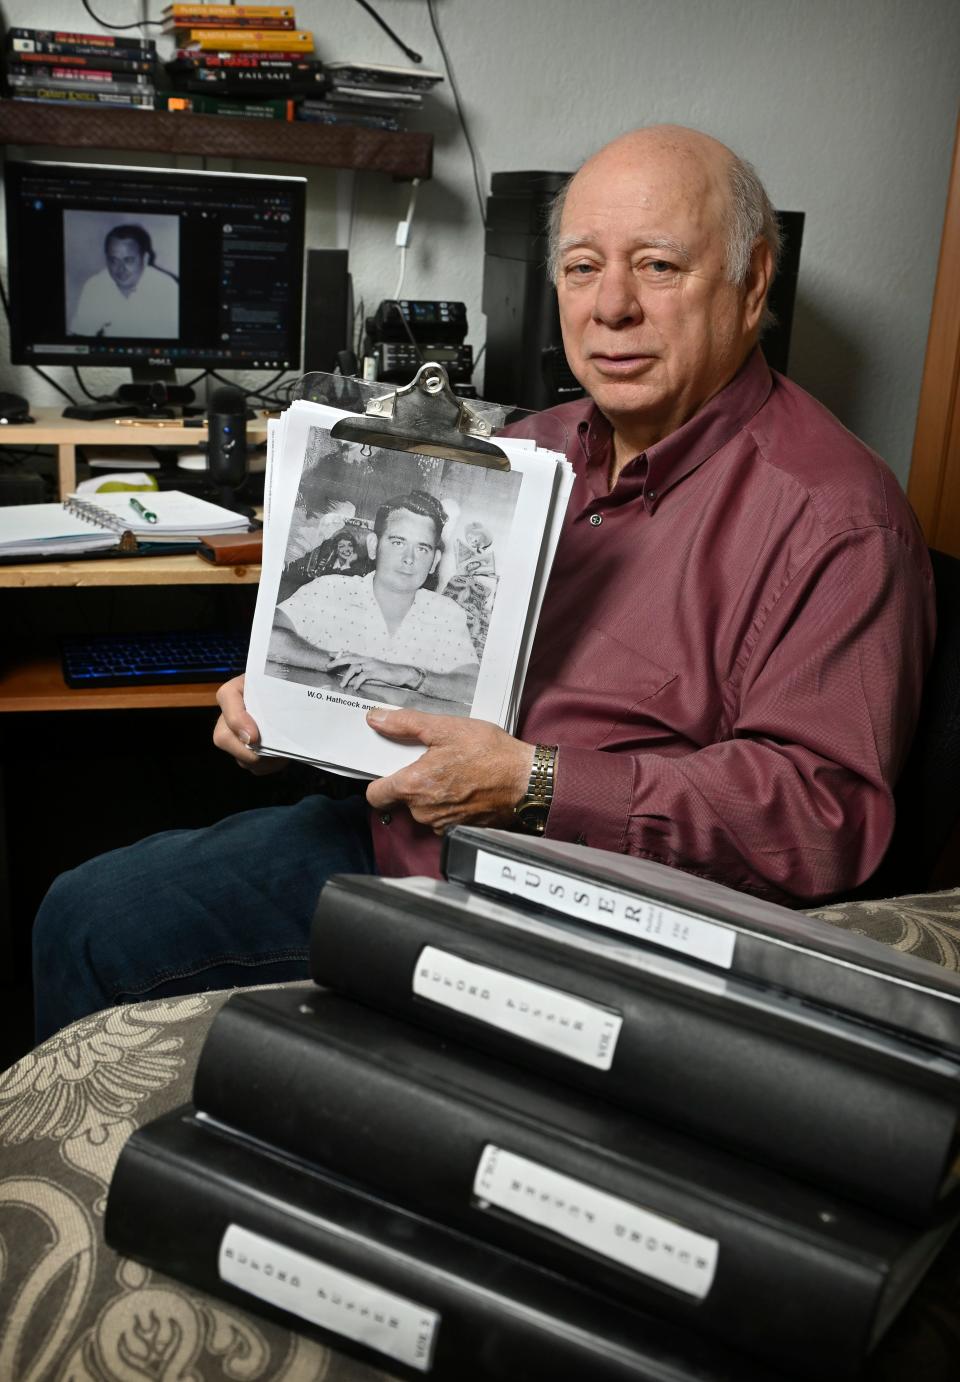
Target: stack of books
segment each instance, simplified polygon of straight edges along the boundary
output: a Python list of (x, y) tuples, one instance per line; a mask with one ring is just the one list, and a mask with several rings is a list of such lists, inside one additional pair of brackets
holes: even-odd
[(8, 94), (14, 99), (42, 103), (119, 107), (150, 110), (154, 109), (156, 52), (155, 41), (144, 38), (41, 30), (14, 26), (5, 35), (5, 78)]
[(338, 875), (322, 891), (312, 932), (311, 969), (316, 985), (234, 994), (215, 1018), (199, 1060), (192, 1104), (136, 1132), (122, 1151), (109, 1194), (105, 1235), (114, 1247), (241, 1306), (261, 1311), (402, 1375), (457, 1379), (550, 1378), (552, 1382), (763, 1382), (855, 1379), (958, 1222), (956, 1147), (960, 1090), (960, 978), (869, 940), (652, 863), (503, 832), (458, 827), (445, 838), (445, 882)]
[(293, 120), (298, 99), (324, 90), (324, 69), (314, 54), (313, 33), (297, 28), (294, 7), (279, 5), (233, 5), (174, 3), (164, 9), (165, 31), (176, 40), (175, 58), (164, 66), (174, 91), (162, 93), (158, 103), (168, 111)]
[(299, 106), (298, 119), (329, 124), (347, 124), (387, 130), (404, 129), (404, 119), (421, 108), (424, 96), (443, 80), (443, 73), (421, 69), (364, 63), (335, 62), (325, 64), (326, 89), (322, 96), (305, 99)]

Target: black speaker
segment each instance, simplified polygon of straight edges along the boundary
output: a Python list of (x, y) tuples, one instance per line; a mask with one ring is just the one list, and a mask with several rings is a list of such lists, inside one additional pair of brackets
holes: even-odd
[(547, 277), (547, 219), (551, 202), (570, 174), (561, 172), (524, 171), (492, 174), (487, 210), (482, 306), (487, 318), (484, 398), (536, 410), (583, 396), (583, 389), (570, 371), (563, 349), (556, 295)]
[(209, 478), (221, 491), (221, 502), (227, 507), (236, 508), (232, 494), (243, 482), (247, 475), (246, 406), (245, 396), (240, 390), (230, 387), (216, 389), (210, 396), (207, 414), (207, 461)]
[(769, 365), (783, 374), (787, 373), (792, 326), (798, 281), (800, 253), (806, 213), (777, 210), (781, 234), (781, 252), (779, 268), (768, 295), (768, 307), (776, 320), (762, 335), (761, 342), (764, 355)]
[(29, 422), (33, 421), (29, 409), (29, 405), (26, 399), (16, 394), (5, 392), (0, 392), (0, 424), (13, 424)]
[(335, 249), (309, 249), (307, 254), (305, 295), (303, 373), (318, 371), (332, 373), (336, 367), (338, 353), (352, 349), (352, 324), (353, 310), (351, 281), (347, 265), (347, 251)]

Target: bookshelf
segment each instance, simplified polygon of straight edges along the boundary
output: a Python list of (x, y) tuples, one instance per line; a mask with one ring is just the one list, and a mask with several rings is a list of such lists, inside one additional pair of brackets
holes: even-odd
[(345, 125), (333, 125), (122, 109), (78, 110), (0, 98), (0, 144), (37, 145), (76, 149), (111, 149), (174, 154), (191, 154), (381, 172), (398, 179), (432, 177), (433, 136), (430, 132), (380, 131)]

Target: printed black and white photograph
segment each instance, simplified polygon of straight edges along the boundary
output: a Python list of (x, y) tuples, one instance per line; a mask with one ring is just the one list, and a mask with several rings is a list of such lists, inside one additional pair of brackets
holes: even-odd
[(470, 714), (521, 482), (519, 474), (335, 440), (323, 429), (311, 428), (280, 578), (265, 674), (377, 702), (465, 716)]
[(91, 337), (172, 339), (179, 335), (179, 221), (176, 215), (144, 215), (134, 211), (91, 212), (75, 210), (63, 212), (65, 319), (69, 336)]

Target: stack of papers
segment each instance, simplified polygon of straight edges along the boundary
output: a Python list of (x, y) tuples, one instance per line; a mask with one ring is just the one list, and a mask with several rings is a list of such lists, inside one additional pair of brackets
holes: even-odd
[(0, 508), (0, 557), (12, 560), (59, 556), (65, 560), (81, 554), (116, 549), (123, 533), (131, 532), (139, 544), (198, 542), (203, 535), (247, 529), (248, 523), (246, 516), (181, 491), (145, 491), (137, 493), (121, 492), (73, 495), (62, 504), (53, 503)]
[(364, 714), (376, 705), (490, 720), (511, 733), (515, 725), (536, 623), (573, 480), (572, 467), (560, 452), (541, 450), (530, 440), (494, 437), (511, 464), (509, 471), (338, 439), (330, 434), (338, 420), (352, 415), (323, 404), (299, 401), (269, 425), (263, 563), (246, 673), (245, 703), (260, 728), (263, 753), (303, 760), (352, 777), (386, 776), (422, 755), (423, 745), (391, 743), (368, 726)]

